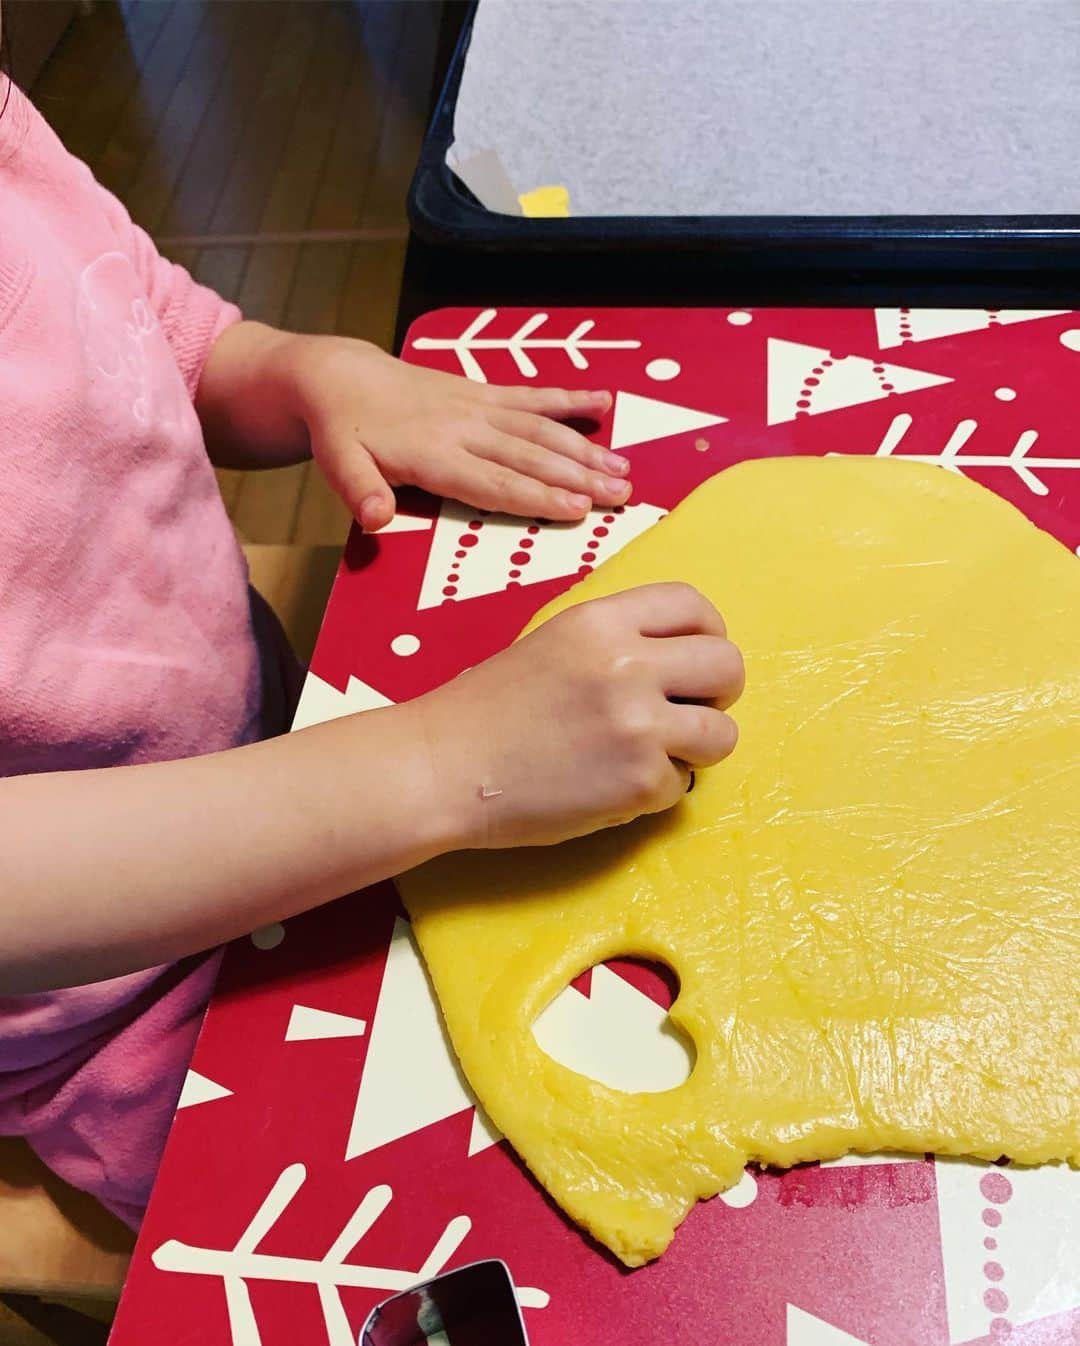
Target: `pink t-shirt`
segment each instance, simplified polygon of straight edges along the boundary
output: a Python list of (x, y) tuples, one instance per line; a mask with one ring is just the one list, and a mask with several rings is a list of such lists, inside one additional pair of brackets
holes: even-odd
[[(216, 336), (240, 313), (161, 256), (121, 206), (63, 146), (23, 96), (12, 87), (0, 133), (0, 776), (180, 758), (243, 744), (285, 727), (268, 723), (269, 659), (259, 651), (267, 614), (250, 601), (245, 563), (224, 510), (192, 401), (201, 370)], [(217, 965), (214, 956), (89, 987), (33, 996), (0, 997), (0, 1134), (25, 1134), (50, 1166), (133, 1222), (143, 1207)], [(64, 845), (64, 819), (56, 819), (56, 845)]]

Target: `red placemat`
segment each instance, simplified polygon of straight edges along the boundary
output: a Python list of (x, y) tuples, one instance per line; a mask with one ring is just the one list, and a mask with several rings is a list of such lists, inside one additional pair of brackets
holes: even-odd
[[(456, 1071), (393, 888), (385, 883), (232, 947), (194, 1059), (114, 1330), (115, 1346), (349, 1346), (373, 1304), (422, 1276), (485, 1256), (505, 1257), (516, 1280), (533, 1346), (692, 1346), (840, 1346), (945, 1346), (994, 1341), (1070, 1346), (1080, 1342), (1080, 1175), (1054, 1168), (1026, 1171), (930, 1160), (852, 1160), (779, 1174), (751, 1172), (734, 1192), (695, 1208), (660, 1261), (629, 1274), (564, 1219), (484, 1122)], [(608, 310), (449, 310), (426, 316), (411, 332), (405, 358), (490, 381), (616, 389), (615, 409), (596, 436), (633, 460), (634, 502), (571, 528), (508, 520), (413, 495), (391, 530), (375, 539), (353, 535), (336, 582), (300, 709), (299, 724), (414, 697), (507, 644), (534, 611), (713, 474), (739, 459), (790, 454), (892, 454), (931, 460), (992, 487), (1074, 551), (1080, 543), (1080, 314), (969, 310)], [(668, 994), (658, 977), (618, 964), (614, 973), (567, 991), (575, 1033), (611, 1038), (662, 1016)], [(371, 788), (394, 763), (372, 763)]]

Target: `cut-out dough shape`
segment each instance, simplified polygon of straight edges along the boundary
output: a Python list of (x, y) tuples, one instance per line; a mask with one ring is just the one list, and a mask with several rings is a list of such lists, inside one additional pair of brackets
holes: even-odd
[(569, 190), (563, 185), (550, 185), (540, 187), (520, 195), (518, 199), (522, 212), (525, 216), (542, 218), (569, 217), (571, 213)]
[[(737, 1182), (748, 1159), (776, 1166), (882, 1150), (1080, 1162), (1080, 661), (1080, 566), (1070, 552), (995, 495), (960, 476), (902, 460), (805, 458), (744, 463), (713, 478), (662, 521), (536, 618), (539, 623), (566, 606), (655, 580), (690, 580), (718, 603), (747, 659), (747, 690), (737, 710), (742, 741), (729, 761), (698, 774), (696, 789), (668, 814), (546, 850), (459, 853), (406, 875), (401, 887), (463, 1068), (484, 1108), (560, 1206), (630, 1266), (661, 1254), (692, 1204)], [(665, 1093), (626, 1095), (568, 1070), (542, 1053), (530, 1030), (541, 1010), (583, 969), (620, 954), (668, 962), (682, 984), (669, 1015), (694, 1043), (698, 1062), (688, 1082)]]
[(692, 1059), (678, 1034), (674, 1031), (663, 1008), (607, 966), (593, 968), (589, 997), (569, 986), (542, 1012), (532, 1030), (543, 1051), (565, 1066), (624, 1092), (662, 1092), (683, 1083), (691, 1073)]

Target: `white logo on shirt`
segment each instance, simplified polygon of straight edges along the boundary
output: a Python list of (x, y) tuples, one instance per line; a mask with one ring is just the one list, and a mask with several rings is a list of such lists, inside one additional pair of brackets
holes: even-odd
[(190, 409), (190, 400), (158, 322), (129, 259), (120, 252), (107, 252), (88, 265), (80, 276), (77, 289), (76, 316), (90, 370), (113, 385), (112, 396), (128, 407), (136, 423), (144, 429), (152, 424), (162, 428), (176, 426)]

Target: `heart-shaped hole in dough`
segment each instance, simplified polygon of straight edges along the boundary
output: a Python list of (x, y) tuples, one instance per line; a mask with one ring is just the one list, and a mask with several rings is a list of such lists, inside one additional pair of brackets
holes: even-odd
[(607, 1086), (626, 1093), (658, 1093), (677, 1088), (689, 1078), (697, 1059), (693, 1043), (672, 1021), (667, 1012), (678, 993), (678, 981), (673, 971), (663, 964), (623, 958), (596, 965), (563, 989), (535, 1020), (532, 1031), (536, 1042), (547, 1055), (567, 1068)]

